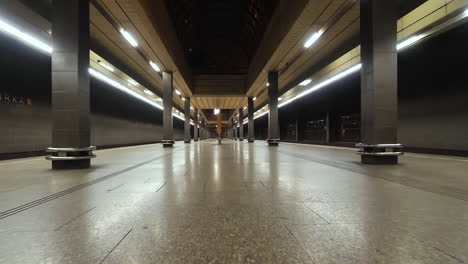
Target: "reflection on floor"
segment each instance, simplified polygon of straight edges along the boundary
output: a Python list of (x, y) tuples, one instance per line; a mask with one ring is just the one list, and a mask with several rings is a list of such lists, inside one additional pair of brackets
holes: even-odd
[(278, 148), (268, 148), (263, 141), (253, 144), (228, 141), (219, 146), (215, 140), (188, 144), (178, 143), (174, 149), (163, 149), (159, 144), (99, 151), (92, 169), (81, 171), (50, 171), (50, 163), (41, 158), (37, 158), (0, 162), (0, 263), (438, 263), (468, 263), (468, 159), (409, 154), (402, 158), (399, 166), (362, 166), (354, 150), (290, 144), (283, 144)]

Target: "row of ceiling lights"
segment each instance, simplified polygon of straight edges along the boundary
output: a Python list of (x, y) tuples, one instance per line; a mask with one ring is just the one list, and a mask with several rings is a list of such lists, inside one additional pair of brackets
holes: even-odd
[[(295, 96), (284, 103), (278, 106), (281, 107), (294, 101), (308, 94), (342, 78), (361, 69), (362, 64), (357, 64), (346, 70), (312, 87)], [(428, 36), (425, 34), (421, 34), (414, 36), (410, 37), (396, 45), (397, 51), (399, 51), (414, 44)], [(323, 35), (324, 31), (320, 30), (312, 35), (304, 44), (304, 48), (310, 48), (313, 44), (317, 42), (322, 35)], [(259, 118), (269, 112), (266, 109), (267, 105), (261, 109), (254, 113), (258, 115), (254, 118)], [(306, 86), (312, 83), (312, 79), (306, 79), (299, 84), (299, 86)], [(463, 17), (468, 17), (468, 8), (463, 13)], [(259, 114), (257, 113), (261, 111), (265, 111)], [(280, 102), (282, 98), (280, 96), (279, 100)], [(267, 81), (267, 87), (269, 84)]]
[[(0, 17), (0, 31), (12, 37), (44, 52), (50, 55), (53, 51), (53, 47), (45, 42), (23, 31)], [(132, 90), (124, 86), (118, 82), (106, 76), (93, 68), (89, 68), (90, 75), (91, 75), (128, 94), (157, 108), (163, 110), (162, 106), (154, 102)], [(138, 47), (138, 42), (126, 31), (122, 29), (121, 33), (128, 42), (134, 47)], [(98, 64), (110, 72), (115, 72), (115, 68), (107, 63), (98, 60)], [(138, 82), (128, 78), (127, 83), (133, 86), (139, 86)], [(150, 66), (159, 73), (160, 69), (154, 62), (150, 61)], [(185, 120), (185, 118), (180, 115), (174, 113), (173, 115), (178, 119)], [(143, 89), (144, 93), (154, 96), (152, 92), (147, 89)], [(176, 94), (181, 95), (181, 93), (176, 89)], [(162, 102), (161, 98), (155, 99)], [(176, 112), (178, 112), (176, 108)]]

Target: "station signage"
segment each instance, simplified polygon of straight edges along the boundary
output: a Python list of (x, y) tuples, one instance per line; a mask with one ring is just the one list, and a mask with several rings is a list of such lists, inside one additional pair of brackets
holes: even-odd
[(5, 92), (0, 91), (0, 104), (28, 104), (28, 105), (32, 104), (32, 100), (29, 98), (27, 98), (19, 96), (9, 94)]

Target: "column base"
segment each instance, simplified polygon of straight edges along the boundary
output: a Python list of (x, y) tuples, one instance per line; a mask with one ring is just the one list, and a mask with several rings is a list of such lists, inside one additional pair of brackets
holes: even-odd
[(361, 158), (361, 162), (362, 164), (379, 165), (393, 165), (398, 164), (398, 156), (376, 156), (362, 155)]
[(269, 146), (279, 146), (279, 144), (280, 140), (278, 139), (268, 139), (267, 142)]
[(194, 142), (198, 142), (198, 139), (194, 139)]
[(96, 157), (93, 153), (94, 149), (95, 151), (97, 147), (92, 146), (84, 148), (56, 148), (52, 147), (45, 150), (52, 155), (47, 156), (46, 159), (52, 161), (52, 169), (56, 170), (67, 169), (85, 169), (90, 168), (91, 164), (91, 159)]
[(248, 143), (254, 143), (255, 139), (253, 139), (249, 138), (248, 141)]
[(162, 140), (163, 149), (164, 148), (172, 148), (175, 143), (173, 140)]
[(403, 146), (400, 144), (379, 144), (371, 145), (361, 143), (359, 144), (355, 145), (361, 149), (357, 153), (361, 155), (361, 163), (366, 164), (370, 164), (379, 165), (377, 164), (386, 165), (393, 165), (398, 164), (398, 157), (404, 154), (402, 151)]
[(239, 138), (239, 141), (244, 141), (244, 138)]
[(185, 140), (184, 143), (189, 144), (191, 143), (191, 140)]
[(68, 170), (83, 169), (87, 169), (91, 167), (91, 160), (89, 159), (85, 159), (83, 160), (68, 160), (70, 161), (60, 160), (52, 161), (52, 169), (55, 170)]

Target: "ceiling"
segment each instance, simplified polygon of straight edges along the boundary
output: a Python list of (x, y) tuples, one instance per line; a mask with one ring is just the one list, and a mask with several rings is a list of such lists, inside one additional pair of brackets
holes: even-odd
[(190, 66), (195, 74), (238, 74), (247, 73), (248, 66), (260, 42), (274, 10), (277, 0), (165, 0), (179, 39)]
[[(346, 53), (359, 42), (359, 0), (90, 0), (90, 11), (91, 37), (101, 50), (110, 56), (105, 57), (120, 66), (137, 80), (158, 95), (162, 94), (162, 78), (148, 66), (148, 59), (157, 62), (163, 70), (174, 71), (174, 86), (182, 95), (192, 97), (192, 107), (203, 109), (239, 109), (247, 104), (246, 96), (257, 96), (255, 103), (257, 109), (266, 103), (266, 73), (272, 70), (280, 71), (280, 89), (286, 89), (338, 57)], [(19, 0), (33, 9), (45, 18), (51, 19), (51, 0)], [(422, 4), (426, 0), (397, 0), (400, 17)], [(302, 43), (320, 27), (326, 27), (326, 32), (317, 45), (305, 50)], [(132, 48), (122, 37), (118, 31), (122, 27), (131, 32), (140, 44), (139, 50)], [(175, 105), (182, 109), (184, 104), (180, 96), (174, 96)], [(202, 111), (203, 114), (209, 115), (212, 111)], [(225, 110), (227, 114), (232, 116), (234, 112)]]

